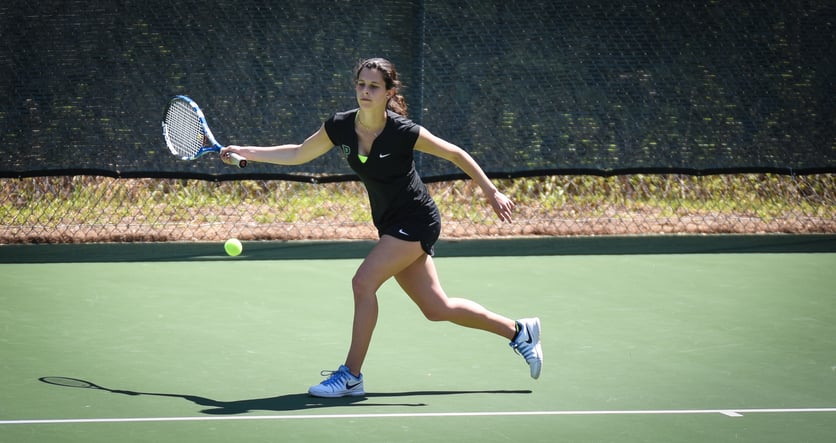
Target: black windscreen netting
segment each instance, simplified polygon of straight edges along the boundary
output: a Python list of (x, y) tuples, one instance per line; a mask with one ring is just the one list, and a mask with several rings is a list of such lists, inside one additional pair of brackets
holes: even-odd
[[(210, 157), (191, 162), (178, 161), (166, 150), (159, 127), (164, 105), (173, 94), (187, 94), (201, 105), (218, 140), (225, 144), (301, 143), (333, 112), (355, 107), (351, 70), (362, 57), (383, 56), (395, 61), (403, 81), (412, 119), (467, 150), (494, 176), (584, 172), (604, 174), (635, 171), (690, 172), (750, 170), (810, 172), (836, 170), (836, 112), (833, 107), (836, 38), (833, 1), (660, 2), (631, 0), (614, 2), (358, 1), (127, 1), (113, 2), (13, 0), (0, 4), (0, 177), (86, 173), (130, 177), (263, 177), (338, 180), (353, 176), (336, 150), (310, 164), (294, 167), (254, 164), (241, 172)], [(422, 156), (417, 160), (424, 178), (440, 178), (459, 172), (449, 163)]]

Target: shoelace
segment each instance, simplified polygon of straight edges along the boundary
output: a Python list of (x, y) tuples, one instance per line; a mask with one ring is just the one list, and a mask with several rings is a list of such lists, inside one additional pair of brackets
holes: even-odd
[(347, 376), (343, 370), (327, 371), (329, 370), (321, 370), (321, 376), (329, 378), (321, 383), (328, 386), (341, 383)]
[(528, 361), (532, 359), (536, 358), (533, 345), (526, 343), (513, 343), (511, 346), (514, 351)]

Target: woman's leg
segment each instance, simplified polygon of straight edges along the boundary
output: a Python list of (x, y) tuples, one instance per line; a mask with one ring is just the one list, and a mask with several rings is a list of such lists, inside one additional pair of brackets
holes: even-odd
[(420, 257), (425, 254), (418, 242), (410, 242), (397, 239), (385, 234), (364, 260), (351, 281), (354, 297), (354, 315), (351, 344), (345, 364), (354, 375), (359, 375), (369, 347), (378, 316), (378, 304), (376, 292), (385, 281), (407, 268)]
[(314, 396), (333, 397), (364, 395), (361, 371), (378, 317), (377, 289), (393, 275), (402, 288), (419, 307), (427, 318), (434, 321), (450, 321), (463, 326), (489, 331), (513, 341), (512, 348), (520, 352), (529, 364), (533, 378), (539, 377), (542, 356), (539, 340), (539, 318), (519, 320), (524, 327), (518, 336), (516, 329), (518, 322), (492, 312), (472, 301), (458, 298), (448, 298), (442, 290), (432, 258), (425, 253), (418, 242), (408, 242), (384, 235), (364, 260), (352, 280), (355, 308), (351, 343), (345, 364), (337, 371), (331, 373), (330, 378), (319, 385), (311, 387), (309, 393)]
[(448, 298), (441, 286), (432, 257), (424, 254), (394, 276), (402, 288), (422, 311), (426, 318), (432, 321), (449, 321), (462, 326), (488, 331), (510, 340), (514, 338), (516, 331), (516, 321), (490, 311), (477, 303), (470, 300), (459, 298)]
[[(510, 346), (525, 359), (530, 369), (531, 378), (539, 378), (542, 366), (543, 356), (540, 341), (540, 322), (538, 318), (529, 318), (516, 321), (490, 311), (475, 302), (459, 298), (448, 298), (441, 287), (432, 257), (424, 255), (395, 276), (399, 284), (419, 307), (427, 318), (434, 321), (450, 321), (459, 325), (491, 332), (511, 340)], [(519, 324), (520, 330), (516, 331)]]

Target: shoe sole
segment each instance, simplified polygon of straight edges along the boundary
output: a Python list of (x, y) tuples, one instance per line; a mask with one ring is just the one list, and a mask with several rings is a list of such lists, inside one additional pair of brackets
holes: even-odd
[(365, 396), (365, 392), (363, 390), (357, 391), (352, 391), (329, 393), (315, 393), (309, 390), (308, 393), (310, 396), (320, 398), (331, 398), (354, 397), (358, 397)]
[(543, 355), (540, 340), (540, 322), (539, 318), (534, 318), (534, 324), (532, 328), (529, 328), (529, 333), (532, 339), (532, 341), (536, 343), (535, 348), (535, 353), (540, 358), (529, 363), (530, 369), (530, 374), (533, 379), (538, 379), (540, 375), (542, 367)]

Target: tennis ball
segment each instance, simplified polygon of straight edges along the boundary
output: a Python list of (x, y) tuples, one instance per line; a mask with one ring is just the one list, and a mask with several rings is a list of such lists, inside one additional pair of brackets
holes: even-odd
[(243, 250), (243, 245), (238, 239), (234, 238), (230, 238), (225, 242), (224, 247), (226, 253), (230, 256), (237, 256), (241, 254)]

